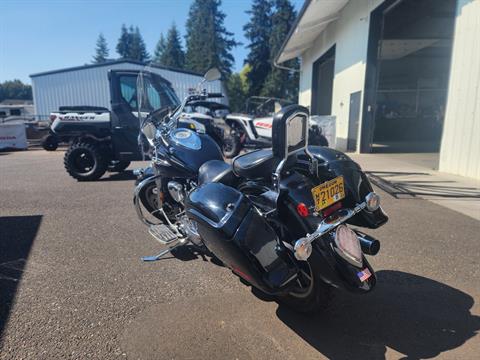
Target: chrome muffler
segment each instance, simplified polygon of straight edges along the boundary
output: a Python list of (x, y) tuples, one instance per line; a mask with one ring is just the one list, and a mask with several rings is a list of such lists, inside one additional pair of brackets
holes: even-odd
[(376, 239), (372, 237), (371, 236), (355, 230), (355, 232), (357, 235), (360, 245), (362, 252), (365, 254), (373, 256), (377, 254), (379, 252), (380, 248), (380, 242)]

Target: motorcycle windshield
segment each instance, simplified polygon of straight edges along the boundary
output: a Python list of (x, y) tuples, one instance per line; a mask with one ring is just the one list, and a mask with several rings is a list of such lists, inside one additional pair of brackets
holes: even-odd
[(169, 81), (157, 74), (157, 69), (151, 65), (147, 65), (139, 74), (137, 79), (138, 117), (142, 127), (148, 115), (155, 112), (159, 112), (164, 109), (168, 109), (172, 110), (180, 104), (179, 100)]

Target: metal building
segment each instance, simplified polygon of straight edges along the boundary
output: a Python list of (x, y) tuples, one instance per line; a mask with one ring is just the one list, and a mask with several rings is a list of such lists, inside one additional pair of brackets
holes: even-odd
[(301, 59), (299, 103), (310, 108), (312, 114), (336, 117), (336, 143), (339, 150), (359, 152), (421, 152), (438, 153), (438, 169), (442, 171), (480, 179), (480, 41), (480, 0), (307, 0), (275, 61), (280, 64), (297, 57)]
[[(110, 109), (110, 94), (108, 78), (108, 71), (113, 69), (118, 70), (142, 70), (146, 64), (129, 60), (119, 60), (103, 63), (62, 69), (34, 74), (30, 75), (32, 82), (34, 104), (36, 115), (47, 115), (51, 112), (58, 110), (59, 106), (74, 106), (83, 105), (104, 107)], [(202, 79), (202, 75), (193, 72), (168, 68), (155, 65), (149, 67), (149, 71), (153, 71), (171, 82), (177, 96), (181, 99), (188, 93), (188, 89), (195, 87)], [(221, 80), (204, 84), (209, 92), (223, 92)]]

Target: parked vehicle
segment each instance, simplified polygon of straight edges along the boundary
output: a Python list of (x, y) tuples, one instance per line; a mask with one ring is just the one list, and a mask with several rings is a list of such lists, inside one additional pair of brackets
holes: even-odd
[[(126, 169), (131, 161), (144, 159), (138, 144), (139, 126), (136, 85), (139, 70), (110, 70), (109, 79), (111, 98), (111, 111), (105, 108), (85, 106), (77, 107), (62, 107), (58, 113), (52, 113), (55, 118), (51, 127), (51, 133), (60, 141), (69, 141), (69, 146), (64, 158), (64, 164), (67, 171), (71, 176), (79, 181), (89, 181), (99, 179), (107, 170), (111, 171), (120, 172)], [(177, 106), (179, 101), (170, 83), (160, 76), (151, 72), (148, 93), (152, 103), (144, 103), (145, 108), (139, 110), (145, 112), (151, 111), (153, 106), (161, 106), (165, 108), (173, 108)]]
[[(155, 256), (144, 257), (145, 262), (157, 260), (180, 245), (192, 244), (208, 255), (215, 256), (245, 282), (302, 312), (314, 311), (327, 304), (333, 286), (358, 294), (370, 292), (376, 285), (375, 273), (364, 255), (376, 255), (380, 246), (379, 241), (348, 225), (352, 225), (375, 229), (389, 220), (380, 206), (380, 199), (359, 166), (343, 153), (325, 147), (308, 146), (308, 109), (297, 105), (286, 106), (275, 115), (272, 124), (273, 138), (272, 149), (261, 149), (236, 157), (231, 165), (224, 162), (216, 145), (210, 137), (185, 129), (178, 129), (176, 124), (183, 108), (191, 101), (210, 96), (205, 92), (187, 97), (179, 108), (172, 112), (157, 110), (148, 116), (142, 124), (142, 132), (148, 140), (152, 154), (152, 167), (138, 172), (140, 178), (134, 194), (134, 204), (139, 217), (149, 228), (149, 233), (167, 248)], [(215, 70), (206, 74), (206, 79), (215, 78)]]
[(235, 139), (231, 139), (231, 130), (225, 121), (225, 117), (229, 114), (230, 110), (228, 106), (214, 101), (198, 100), (200, 101), (193, 101), (188, 104), (179, 118), (178, 123), (178, 127), (182, 127), (189, 128), (197, 132), (209, 134), (221, 148), (225, 157), (230, 158), (232, 151), (232, 145)]
[[(229, 157), (234, 157), (243, 149), (249, 149), (268, 148), (272, 146), (272, 127), (273, 115), (284, 106), (291, 104), (287, 100), (277, 98), (256, 96), (248, 99), (246, 106), (246, 112), (238, 114), (230, 114), (226, 116), (225, 121), (231, 129), (229, 136), (230, 143), (229, 148), (234, 150), (229, 153)], [(321, 129), (316, 122), (309, 121), (309, 137), (311, 145), (328, 146), (328, 141), (323, 135)]]

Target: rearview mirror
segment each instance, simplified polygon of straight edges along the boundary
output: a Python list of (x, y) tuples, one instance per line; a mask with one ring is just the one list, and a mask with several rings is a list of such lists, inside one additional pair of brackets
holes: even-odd
[(218, 68), (212, 68), (205, 73), (204, 78), (207, 81), (213, 81), (218, 80), (221, 78), (221, 74)]

